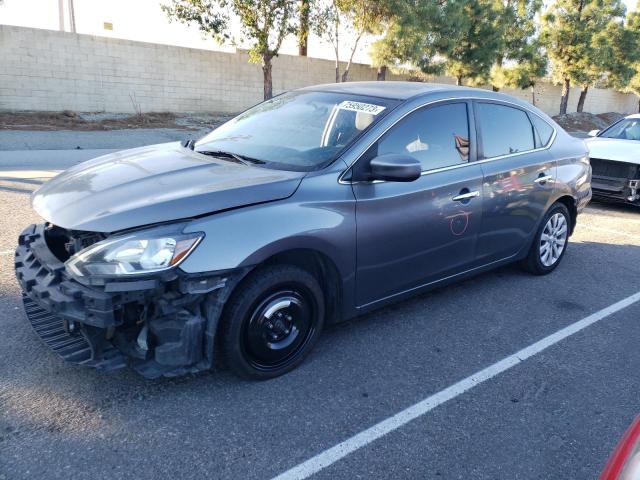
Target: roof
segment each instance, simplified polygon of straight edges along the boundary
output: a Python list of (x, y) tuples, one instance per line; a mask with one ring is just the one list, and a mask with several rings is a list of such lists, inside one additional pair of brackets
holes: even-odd
[(305, 87), (300, 90), (322, 91), (383, 98), (403, 101), (416, 97), (434, 94), (441, 96), (462, 97), (492, 100), (501, 100), (516, 104), (528, 109), (535, 108), (529, 103), (515, 97), (486, 89), (444, 84), (403, 81), (369, 81), (365, 82), (351, 82), (327, 84)]
[(418, 95), (434, 92), (476, 90), (471, 88), (444, 84), (402, 81), (368, 81), (364, 82), (351, 82), (317, 85), (303, 88), (302, 90), (325, 91), (358, 95), (362, 95), (401, 100), (405, 100)]

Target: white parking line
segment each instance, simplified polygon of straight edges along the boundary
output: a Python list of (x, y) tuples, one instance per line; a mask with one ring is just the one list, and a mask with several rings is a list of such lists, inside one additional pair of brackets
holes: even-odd
[(14, 251), (12, 250), (6, 250), (4, 251), (0, 251), (0, 255), (7, 255), (14, 254)]
[(400, 428), (415, 419), (424, 415), (440, 405), (460, 395), (478, 385), (504, 372), (572, 335), (609, 316), (635, 303), (640, 301), (640, 292), (626, 298), (566, 327), (515, 353), (430, 396), (419, 402), (309, 459), (274, 478), (273, 480), (284, 480), (305, 479), (361, 448)]

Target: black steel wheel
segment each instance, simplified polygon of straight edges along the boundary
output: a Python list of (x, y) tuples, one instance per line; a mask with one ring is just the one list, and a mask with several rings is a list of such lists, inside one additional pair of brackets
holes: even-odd
[(310, 351), (318, 338), (324, 322), (324, 296), (316, 279), (306, 271), (294, 266), (286, 265), (277, 265), (258, 269), (239, 285), (227, 303), (221, 326), (221, 346), (227, 366), (236, 373), (244, 377), (263, 379), (272, 378), (283, 374), (298, 366)]

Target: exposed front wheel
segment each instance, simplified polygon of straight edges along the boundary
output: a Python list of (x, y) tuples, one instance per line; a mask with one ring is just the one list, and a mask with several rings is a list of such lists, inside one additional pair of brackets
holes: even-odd
[(523, 266), (529, 271), (534, 274), (541, 275), (549, 273), (557, 267), (565, 253), (568, 241), (570, 229), (570, 215), (566, 206), (561, 203), (555, 203), (546, 214), (541, 223), (527, 257), (523, 262)]
[(221, 346), (227, 366), (235, 373), (245, 377), (260, 379), (272, 378), (286, 373), (299, 365), (314, 346), (324, 324), (324, 299), (321, 288), (315, 278), (306, 271), (291, 265), (275, 265), (258, 269), (240, 284), (226, 306), (221, 326)]

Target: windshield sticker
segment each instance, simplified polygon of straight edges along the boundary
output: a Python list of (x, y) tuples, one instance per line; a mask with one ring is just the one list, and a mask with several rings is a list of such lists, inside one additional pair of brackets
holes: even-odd
[(377, 115), (383, 111), (387, 108), (382, 106), (377, 105), (353, 101), (342, 101), (338, 106), (339, 109), (358, 112), (368, 113), (373, 115)]

